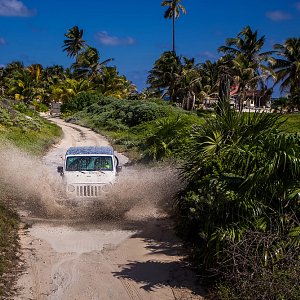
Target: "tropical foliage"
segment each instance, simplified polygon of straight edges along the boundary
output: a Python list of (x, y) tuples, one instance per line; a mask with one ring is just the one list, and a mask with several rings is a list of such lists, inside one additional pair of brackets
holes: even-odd
[[(274, 101), (273, 108), (281, 113), (300, 110), (300, 38), (287, 38), (283, 45), (277, 44), (272, 51), (262, 51), (266, 46), (266, 39), (248, 26), (244, 27), (235, 37), (229, 38), (217, 49), (223, 56), (215, 61), (208, 60), (197, 63), (195, 59), (175, 54), (175, 22), (181, 13), (187, 13), (180, 0), (171, 0), (160, 3), (167, 8), (163, 17), (172, 20), (172, 51), (163, 52), (156, 60), (147, 77), (147, 87), (139, 94), (135, 85), (123, 75), (119, 74), (117, 67), (110, 65), (114, 58), (104, 59), (97, 48), (90, 46), (84, 38), (84, 31), (76, 26), (67, 30), (62, 50), (73, 60), (69, 68), (56, 65), (46, 67), (37, 63), (27, 66), (18, 60), (0, 68), (0, 113), (1, 137), (26, 146), (29, 151), (40, 153), (52, 140), (47, 141), (47, 131), (52, 137), (60, 134), (47, 127), (36, 114), (29, 110), (29, 106), (41, 111), (46, 111), (52, 101), (62, 101), (62, 111), (69, 120), (106, 133), (119, 145), (127, 149), (138, 149), (138, 158), (154, 160), (176, 159), (183, 162), (181, 172), (187, 187), (178, 195), (177, 209), (179, 215), (178, 230), (192, 246), (191, 255), (198, 267), (221, 279), (218, 296), (222, 299), (257, 299), (255, 293), (259, 290), (259, 299), (300, 299), (297, 282), (299, 278), (300, 224), (299, 196), (300, 156), (300, 139), (296, 129), (289, 127), (278, 114), (241, 113), (249, 98), (259, 106), (265, 105), (271, 98), (274, 86), (279, 85), (284, 96)], [(215, 112), (206, 116), (206, 123), (194, 113), (184, 110), (196, 110), (200, 116), (207, 100), (214, 99)], [(233, 100), (238, 111), (230, 109), (229, 105)], [(8, 99), (13, 101), (13, 109), (7, 105)], [(41, 141), (40, 147), (35, 145), (36, 140)]]
[(290, 102), (292, 107), (295, 108), (300, 109), (300, 38), (288, 38), (283, 45), (279, 44), (274, 45), (278, 58), (273, 58), (271, 61), (271, 65), (275, 73), (276, 83), (281, 82), (281, 90), (284, 91), (289, 92), (291, 100)]
[(64, 40), (63, 52), (64, 51), (66, 51), (68, 56), (77, 58), (81, 50), (86, 47), (86, 43), (83, 39), (83, 30), (78, 28), (78, 26), (75, 26), (70, 29), (69, 28), (66, 34), (65, 33), (66, 40)]
[(263, 89), (265, 89), (265, 81), (269, 76), (270, 70), (262, 63), (267, 61), (272, 53), (272, 51), (262, 52), (261, 51), (265, 43), (265, 36), (258, 37), (258, 31), (253, 31), (249, 26), (245, 26), (236, 38), (228, 38), (226, 41), (226, 45), (219, 47), (218, 51), (226, 54), (229, 59), (227, 65), (232, 67), (229, 70), (227, 67), (228, 74), (231, 75), (233, 85), (237, 85), (238, 103), (239, 109), (242, 110), (244, 101), (247, 99), (247, 93), (255, 91), (258, 89), (258, 84)]
[[(136, 87), (124, 76), (119, 74), (116, 68), (107, 66), (113, 59), (107, 59), (101, 62), (99, 52), (96, 48), (89, 46), (83, 38), (83, 30), (75, 26), (69, 29), (65, 35), (68, 39), (64, 41), (64, 49), (70, 57), (75, 57), (76, 61), (70, 67), (65, 69), (61, 66), (55, 65), (45, 68), (39, 64), (35, 64), (25, 67), (22, 62), (17, 61), (13, 62), (2, 68), (0, 73), (1, 91), (2, 96), (29, 104), (40, 110), (45, 111), (51, 101), (58, 101), (64, 103), (70, 103), (76, 96), (86, 92), (95, 93), (101, 93), (107, 96), (113, 96), (117, 98), (127, 98), (131, 95), (136, 93)], [(78, 109), (83, 107), (74, 104), (72, 108), (78, 107)]]
[(201, 93), (201, 84), (198, 70), (195, 68), (194, 59), (189, 59), (185, 57), (178, 57), (172, 52), (165, 52), (155, 63), (153, 69), (149, 73), (148, 80), (147, 82), (151, 85), (151, 89), (158, 93), (164, 98), (168, 97), (172, 103), (176, 103), (185, 109), (190, 110), (195, 107), (196, 95)]
[[(256, 257), (255, 264), (259, 265), (261, 271), (266, 269), (270, 272), (288, 272), (290, 266), (286, 262), (291, 260), (291, 253), (300, 253), (300, 212), (299, 208), (300, 138), (298, 134), (289, 134), (282, 132), (280, 128), (282, 121), (279, 115), (259, 113), (254, 114), (246, 113), (239, 113), (231, 109), (226, 104), (219, 108), (220, 112), (215, 118), (208, 119), (205, 124), (194, 128), (186, 150), (187, 161), (182, 168), (182, 174), (187, 181), (187, 186), (178, 199), (178, 209), (181, 221), (180, 232), (192, 243), (198, 266), (219, 276), (232, 274), (233, 268), (238, 272), (244, 267), (244, 272), (250, 275), (252, 266), (240, 260), (238, 265), (232, 249), (239, 246), (239, 255), (243, 255), (242, 251), (243, 247), (249, 249), (252, 259)], [(250, 236), (255, 237), (257, 245), (252, 247), (248, 243), (252, 243)], [(236, 293), (241, 292), (242, 288), (237, 283), (234, 287)], [(254, 290), (254, 285), (248, 282), (249, 290)], [(283, 297), (282, 299), (297, 299)], [(297, 256), (292, 258), (297, 261)]]

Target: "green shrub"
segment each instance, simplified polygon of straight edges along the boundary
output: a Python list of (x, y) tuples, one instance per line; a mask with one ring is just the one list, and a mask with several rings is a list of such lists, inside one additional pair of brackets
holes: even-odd
[(84, 108), (91, 105), (99, 100), (99, 97), (104, 97), (101, 95), (97, 95), (93, 93), (89, 92), (84, 92), (79, 94), (73, 98), (70, 98), (62, 104), (61, 108), (61, 112), (63, 113), (72, 112), (76, 112), (80, 111)]
[(182, 173), (188, 184), (178, 197), (178, 227), (183, 237), (188, 241), (194, 261), (199, 269), (212, 275), (224, 284), (221, 290), (224, 299), (283, 299), (297, 299), (299, 295), (299, 288), (293, 288), (300, 276), (299, 262), (300, 244), (300, 214), (299, 197), (300, 185), (299, 181), (300, 171), (300, 135), (286, 133), (281, 130), (282, 120), (279, 115), (263, 113), (239, 113), (226, 107), (220, 107), (219, 112), (216, 116), (207, 119), (205, 124), (195, 127), (185, 150), (186, 160), (183, 164)]
[(42, 125), (42, 120), (39, 116), (34, 110), (29, 108), (25, 103), (21, 102), (10, 101), (6, 99), (0, 102), (0, 124), (7, 126), (13, 126), (21, 129), (24, 131), (28, 130), (32, 130), (39, 131)]
[(145, 138), (144, 146), (146, 155), (146, 157), (150, 158), (154, 160), (160, 160), (178, 155), (181, 151), (188, 138), (188, 132), (190, 128), (190, 123), (188, 115), (177, 115), (169, 117), (163, 118), (156, 121), (152, 127), (148, 132)]
[(65, 120), (89, 127), (98, 132), (104, 131), (107, 135), (111, 136), (118, 145), (122, 145), (127, 149), (135, 150), (136, 149), (143, 153), (142, 157), (150, 159), (162, 159), (170, 157), (180, 157), (181, 148), (189, 134), (188, 133), (193, 125), (203, 123), (203, 120), (192, 113), (188, 113), (179, 108), (171, 106), (161, 100), (153, 99), (149, 100), (123, 100), (99, 97), (97, 102), (70, 116)]
[(86, 111), (91, 117), (95, 115), (100, 119), (104, 120), (103, 126), (106, 127), (106, 120), (117, 120), (127, 126), (131, 127), (147, 122), (163, 117), (166, 117), (172, 114), (173, 111), (171, 107), (163, 105), (157, 104), (156, 102), (152, 102), (135, 100), (121, 100), (109, 98), (105, 98), (103, 99), (99, 99), (98, 102), (88, 107)]
[(41, 112), (45, 112), (49, 111), (49, 106), (39, 101), (35, 100), (33, 100), (32, 103), (33, 106), (36, 111)]
[(61, 134), (61, 129), (57, 126), (43, 119), (34, 111), (28, 108), (27, 105), (21, 102), (16, 102), (5, 99), (0, 100), (0, 123), (1, 127), (0, 136), (1, 143), (3, 144), (7, 141), (20, 148), (35, 154), (42, 154), (52, 144), (60, 138)]

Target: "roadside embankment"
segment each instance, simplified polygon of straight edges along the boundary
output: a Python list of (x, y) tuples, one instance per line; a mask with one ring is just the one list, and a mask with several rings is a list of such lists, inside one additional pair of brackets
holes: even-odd
[[(29, 155), (39, 156), (43, 154), (56, 142), (61, 138), (61, 130), (58, 126), (47, 121), (21, 103), (14, 102), (6, 99), (0, 99), (0, 147), (1, 155), (7, 153), (6, 159), (14, 162), (14, 156), (10, 149), (18, 149), (25, 152)], [(12, 204), (17, 196), (12, 191), (12, 189), (5, 180), (0, 179), (0, 272), (0, 298), (8, 299), (10, 294), (13, 289), (14, 280), (17, 269), (22, 264), (18, 258), (18, 249), (19, 245), (18, 240), (19, 217), (14, 211)], [(18, 165), (22, 165), (22, 161), (18, 161)], [(26, 186), (26, 181), (22, 183)]]

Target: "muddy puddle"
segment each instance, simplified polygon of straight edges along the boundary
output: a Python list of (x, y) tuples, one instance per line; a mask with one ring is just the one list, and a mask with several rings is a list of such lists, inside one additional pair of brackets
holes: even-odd
[(69, 199), (65, 193), (65, 188), (59, 175), (56, 171), (56, 164), (45, 164), (45, 157), (43, 160), (33, 157), (14, 148), (10, 147), (0, 151), (0, 167), (1, 169), (0, 180), (5, 187), (7, 193), (21, 212), (21, 214), (24, 218), (40, 220), (49, 220), (54, 219), (60, 223), (66, 222), (66, 224), (92, 224), (110, 221), (118, 222), (123, 219), (134, 220), (157, 216), (157, 207), (166, 208), (172, 207), (172, 199), (180, 186), (180, 182), (177, 173), (169, 167), (165, 168), (125, 167), (118, 177), (118, 181), (104, 198), (98, 199)]

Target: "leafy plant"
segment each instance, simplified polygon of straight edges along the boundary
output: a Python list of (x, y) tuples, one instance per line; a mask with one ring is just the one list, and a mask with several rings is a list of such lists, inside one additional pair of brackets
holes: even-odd
[(159, 160), (171, 157), (179, 154), (188, 137), (187, 131), (190, 127), (190, 123), (188, 117), (183, 115), (177, 115), (159, 119), (155, 122), (153, 127), (146, 137), (144, 146), (146, 150), (146, 156), (154, 160)]
[(69, 98), (63, 103), (61, 107), (61, 111), (62, 113), (71, 112), (76, 112), (80, 111), (84, 108), (89, 106), (98, 101), (99, 97), (101, 97), (101, 95), (97, 95), (97, 96), (90, 92), (85, 92), (79, 94), (73, 98)]
[[(219, 275), (218, 262), (223, 261), (231, 244), (242, 240), (247, 231), (256, 231), (278, 236), (278, 241), (284, 244), (280, 249), (284, 255), (294, 246), (299, 244), (299, 235), (291, 236), (290, 232), (295, 232), (299, 226), (300, 212), (298, 199), (300, 167), (300, 137), (296, 134), (288, 134), (281, 132), (280, 127), (283, 121), (279, 115), (271, 114), (259, 114), (239, 113), (226, 106), (220, 108), (220, 114), (207, 120), (206, 123), (195, 128), (186, 149), (187, 162), (183, 164), (182, 175), (188, 182), (185, 190), (178, 196), (178, 211), (180, 215), (180, 222), (178, 228), (181, 232), (194, 246), (198, 265), (206, 270), (212, 270)], [(270, 248), (265, 248), (257, 259), (265, 262), (266, 266), (274, 266), (278, 261), (276, 255), (276, 249), (266, 257), (263, 256)], [(289, 234), (290, 240), (284, 239)]]

